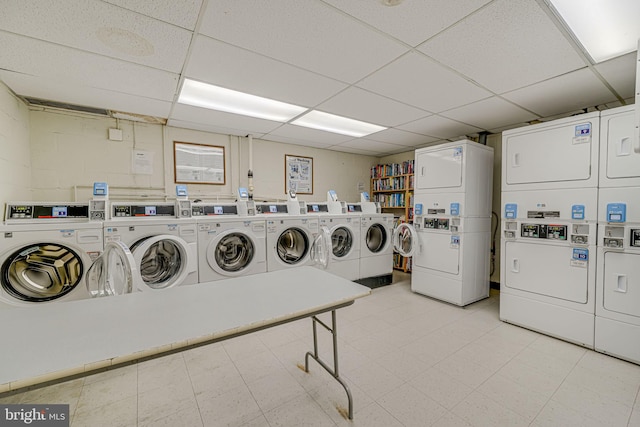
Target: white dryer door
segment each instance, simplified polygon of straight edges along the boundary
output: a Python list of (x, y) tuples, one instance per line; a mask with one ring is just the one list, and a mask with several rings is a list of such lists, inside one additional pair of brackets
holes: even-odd
[(189, 258), (190, 250), (188, 244), (182, 239), (176, 236), (168, 235), (160, 235), (147, 238), (137, 242), (131, 247), (136, 266), (139, 270), (142, 281), (140, 290), (144, 291), (169, 288), (180, 284), (184, 281), (188, 274)]
[(637, 317), (640, 321), (640, 255), (629, 253), (605, 252), (604, 257), (604, 285), (600, 292), (603, 292), (604, 308), (607, 310), (630, 316)]
[(461, 146), (457, 147), (452, 147), (436, 149), (420, 153), (416, 160), (416, 189), (458, 188), (462, 186), (462, 161), (464, 148)]
[(84, 271), (88, 264), (84, 265), (82, 256), (72, 248), (61, 244), (53, 243), (36, 243), (23, 246), (16, 250), (4, 260), (0, 278), (4, 291), (17, 301), (37, 303), (56, 300), (72, 292), (81, 282)]
[(119, 295), (131, 293), (138, 288), (141, 281), (142, 280), (136, 267), (136, 263), (128, 247), (120, 241), (115, 241), (107, 243), (103, 253), (91, 266), (88, 271), (85, 279), (86, 287), (92, 297), (101, 297)]
[(412, 257), (419, 249), (419, 237), (415, 228), (410, 223), (400, 223), (395, 229), (393, 235), (393, 242), (394, 250), (404, 257)]

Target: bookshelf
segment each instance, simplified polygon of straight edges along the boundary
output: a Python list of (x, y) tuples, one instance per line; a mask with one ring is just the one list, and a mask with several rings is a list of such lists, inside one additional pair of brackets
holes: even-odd
[[(372, 200), (380, 203), (383, 212), (393, 213), (397, 222), (413, 222), (413, 199), (414, 177), (414, 160), (409, 160), (402, 163), (384, 164), (380, 164), (371, 168), (371, 188)], [(398, 254), (394, 254), (394, 268), (407, 272), (411, 270), (411, 260), (403, 257)]]

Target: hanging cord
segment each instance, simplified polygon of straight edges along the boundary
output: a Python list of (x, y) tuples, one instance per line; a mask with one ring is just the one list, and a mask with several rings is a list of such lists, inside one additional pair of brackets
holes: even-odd
[[(499, 218), (496, 212), (492, 212), (492, 226), (491, 224), (492, 230), (491, 252), (490, 267), (490, 277), (493, 276), (495, 269), (496, 241), (496, 236), (499, 225)], [(494, 225), (494, 217), (495, 219), (495, 228)]]

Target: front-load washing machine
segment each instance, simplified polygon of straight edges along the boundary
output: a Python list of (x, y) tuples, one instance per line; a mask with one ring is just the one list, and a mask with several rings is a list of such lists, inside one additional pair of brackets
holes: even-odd
[(10, 202), (6, 204), (5, 223), (0, 226), (0, 267), (1, 271), (0, 306), (4, 307), (31, 306), (35, 307), (42, 304), (91, 298), (84, 284), (84, 279), (88, 269), (94, 260), (101, 254), (103, 247), (102, 221), (92, 221), (89, 203), (60, 203)]
[(196, 218), (198, 230), (198, 268), (199, 282), (213, 281), (233, 277), (267, 272), (266, 251), (266, 226), (264, 217), (247, 216), (244, 207), (244, 202), (240, 202), (214, 203), (193, 203), (192, 208), (192, 216)]
[(281, 203), (256, 203), (256, 213), (258, 218), (264, 218), (266, 222), (266, 249), (267, 271), (273, 271), (315, 264), (313, 259), (314, 243), (319, 235), (319, 222), (317, 216), (313, 216), (299, 213), (303, 208), (306, 212), (305, 204), (296, 202)]
[(394, 225), (394, 218), (393, 214), (381, 213), (362, 213), (361, 218), (360, 256), (359, 271), (360, 279), (391, 275), (393, 271), (393, 252), (392, 237)]
[(314, 215), (318, 217), (319, 227), (326, 227), (330, 234), (332, 247), (327, 271), (349, 280), (356, 280), (360, 278), (359, 272), (360, 256), (361, 232), (360, 226), (361, 220), (359, 213), (347, 213), (346, 202), (332, 201), (314, 203), (314, 202), (307, 203), (307, 211), (309, 216)]
[(164, 202), (113, 202), (110, 206), (110, 219), (104, 222), (104, 242), (121, 241), (130, 248), (144, 284), (137, 290), (142, 291), (162, 289), (183, 285), (198, 283), (197, 232), (196, 220), (190, 217), (192, 208), (185, 208), (183, 200), (178, 203)]

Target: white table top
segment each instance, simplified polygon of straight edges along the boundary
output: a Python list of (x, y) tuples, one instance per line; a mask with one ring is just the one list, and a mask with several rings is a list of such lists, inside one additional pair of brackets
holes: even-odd
[(216, 339), (303, 316), (353, 301), (370, 293), (368, 288), (313, 267), (296, 268), (157, 291), (139, 292), (122, 296), (50, 304), (34, 308), (14, 308), (0, 311), (0, 393), (141, 358), (173, 349)]

